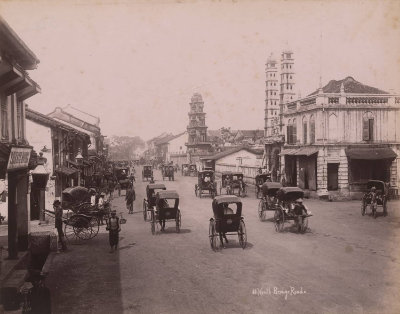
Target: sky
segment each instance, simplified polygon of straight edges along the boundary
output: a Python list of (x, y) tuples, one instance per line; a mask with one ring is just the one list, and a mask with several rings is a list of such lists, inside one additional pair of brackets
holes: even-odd
[(190, 99), (195, 92), (203, 96), (208, 129), (218, 129), (223, 126), (235, 129), (263, 129), (265, 100), (265, 62), (272, 52), (279, 61), (282, 49), (292, 49), (295, 61), (295, 93), (304, 97), (332, 79), (339, 80), (349, 76), (365, 84), (385, 90), (400, 92), (400, 1), (319, 1), (315, 0), (261, 1), (134, 1), (44, 1), (0, 0), (0, 14), (36, 55), (40, 60), (37, 69), (28, 73), (41, 86), (42, 92), (25, 101), (33, 109), (46, 114), (68, 104), (99, 117), (102, 134), (109, 136), (116, 135), (139, 136), (145, 141), (164, 132), (178, 134), (187, 128)]

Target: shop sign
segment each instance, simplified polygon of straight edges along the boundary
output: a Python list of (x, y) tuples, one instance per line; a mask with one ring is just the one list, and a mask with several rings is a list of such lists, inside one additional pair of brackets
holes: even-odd
[(26, 148), (12, 147), (11, 150), (8, 163), (7, 170), (15, 170), (19, 169), (28, 168), (29, 160), (30, 158), (31, 148)]

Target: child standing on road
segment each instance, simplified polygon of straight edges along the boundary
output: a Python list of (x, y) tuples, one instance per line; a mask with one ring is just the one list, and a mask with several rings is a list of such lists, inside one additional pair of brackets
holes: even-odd
[(119, 233), (121, 230), (120, 226), (119, 217), (116, 216), (116, 210), (112, 210), (111, 212), (111, 216), (107, 221), (107, 225), (106, 230), (110, 231), (109, 232), (109, 241), (111, 249), (110, 248), (110, 252), (111, 254), (114, 250), (117, 250), (119, 239)]

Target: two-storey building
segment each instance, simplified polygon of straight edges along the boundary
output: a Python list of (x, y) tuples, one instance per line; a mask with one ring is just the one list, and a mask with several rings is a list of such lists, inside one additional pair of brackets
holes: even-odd
[(304, 98), (284, 104), (282, 108), (282, 120), (285, 144), (280, 154), (281, 158), (281, 170), (285, 175), (288, 184), (317, 192), (318, 195), (342, 196), (346, 197), (357, 196), (358, 192), (364, 189), (367, 180), (374, 179), (390, 182), (391, 187), (398, 187), (400, 183), (399, 163), (400, 139), (400, 131), (398, 127), (400, 120), (400, 96), (383, 91), (379, 89), (362, 84), (351, 77), (338, 81), (332, 80), (327, 85)]
[(0, 17), (0, 140), (0, 178), (8, 180), (8, 210), (7, 214), (8, 224), (8, 252), (11, 259), (17, 258), (18, 249), (23, 250), (27, 249), (29, 228), (29, 213), (28, 208), (29, 196), (29, 171), (28, 167), (32, 149), (26, 140), (25, 111), (25, 100), (41, 91), (39, 85), (29, 77), (27, 70), (35, 70), (39, 61), (36, 56), (10, 27), (5, 20)]

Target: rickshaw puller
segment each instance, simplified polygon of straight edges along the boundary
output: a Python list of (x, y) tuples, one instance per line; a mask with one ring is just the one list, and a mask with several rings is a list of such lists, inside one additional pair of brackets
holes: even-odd
[(111, 212), (111, 216), (108, 220), (107, 222), (107, 226), (106, 230), (110, 231), (109, 232), (109, 242), (111, 247), (110, 252), (111, 254), (114, 250), (117, 250), (117, 248), (119, 240), (119, 233), (121, 230), (120, 226), (119, 217), (116, 216), (116, 210), (112, 210)]

